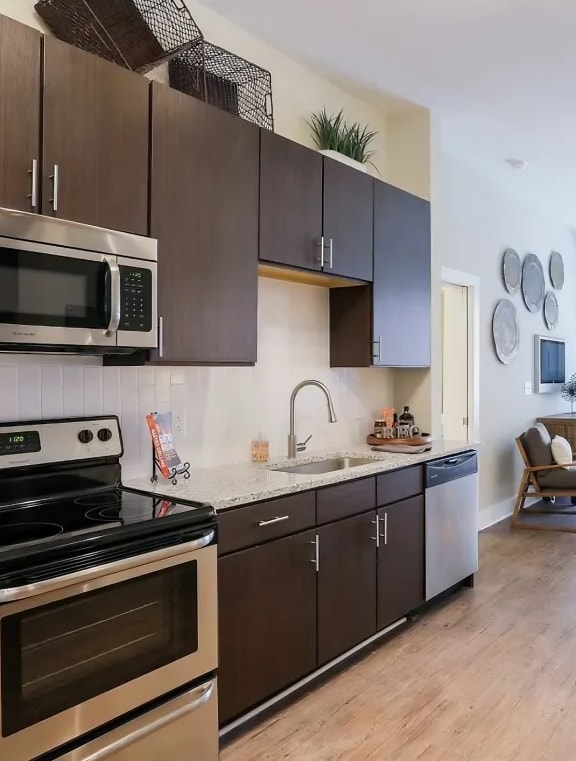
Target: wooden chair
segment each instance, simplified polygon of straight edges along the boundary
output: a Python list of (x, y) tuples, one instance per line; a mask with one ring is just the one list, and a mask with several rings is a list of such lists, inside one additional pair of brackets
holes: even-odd
[[(513, 512), (511, 524), (512, 528), (535, 530), (546, 530), (576, 533), (576, 462), (571, 463), (570, 467), (574, 466), (575, 470), (565, 470), (566, 466), (551, 464), (542, 465), (531, 462), (526, 447), (526, 433), (516, 438), (516, 442), (525, 466)], [(558, 481), (562, 481), (561, 486), (541, 484), (538, 477), (555, 471), (559, 471)], [(571, 498), (571, 506), (555, 506), (555, 498)], [(545, 507), (539, 504), (526, 508), (526, 499), (535, 498), (546, 503)], [(530, 520), (521, 520), (531, 515)], [(541, 520), (536, 516), (542, 516)], [(543, 519), (546, 515), (548, 520)]]

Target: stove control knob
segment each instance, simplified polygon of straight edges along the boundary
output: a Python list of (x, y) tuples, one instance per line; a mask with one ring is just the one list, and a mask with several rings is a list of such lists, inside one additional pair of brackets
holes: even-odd
[(93, 434), (90, 430), (86, 429), (82, 429), (78, 434), (78, 438), (81, 443), (86, 444), (90, 443), (93, 439)]
[(103, 428), (98, 431), (98, 439), (103, 442), (109, 442), (112, 437), (112, 431), (108, 428)]

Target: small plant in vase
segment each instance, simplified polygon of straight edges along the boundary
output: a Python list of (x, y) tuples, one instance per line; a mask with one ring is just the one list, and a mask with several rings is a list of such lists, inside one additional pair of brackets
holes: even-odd
[(362, 126), (357, 122), (350, 124), (344, 119), (343, 110), (336, 114), (328, 115), (324, 108), (320, 111), (312, 114), (307, 123), (311, 130), (313, 139), (321, 153), (330, 157), (348, 164), (362, 171), (367, 172), (366, 164), (370, 163), (375, 151), (370, 151), (370, 146), (378, 132), (369, 130), (367, 126)]
[(571, 413), (574, 414), (574, 404), (576, 400), (576, 374), (574, 374), (567, 382), (562, 385), (561, 390), (561, 397), (571, 403)]

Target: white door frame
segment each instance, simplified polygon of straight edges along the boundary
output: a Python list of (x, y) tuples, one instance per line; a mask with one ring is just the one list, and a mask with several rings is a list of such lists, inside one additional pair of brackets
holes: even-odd
[(468, 436), (469, 441), (480, 441), (479, 423), (480, 419), (479, 411), (480, 369), (480, 278), (474, 275), (449, 268), (441, 267), (441, 285), (448, 284), (460, 286), (468, 288), (468, 404), (469, 417)]

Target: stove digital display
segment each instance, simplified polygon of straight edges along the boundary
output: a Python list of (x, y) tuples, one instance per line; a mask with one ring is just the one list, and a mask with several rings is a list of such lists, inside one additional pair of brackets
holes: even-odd
[(38, 431), (19, 431), (21, 432), (0, 433), (0, 456), (38, 452), (41, 451), (40, 435)]

